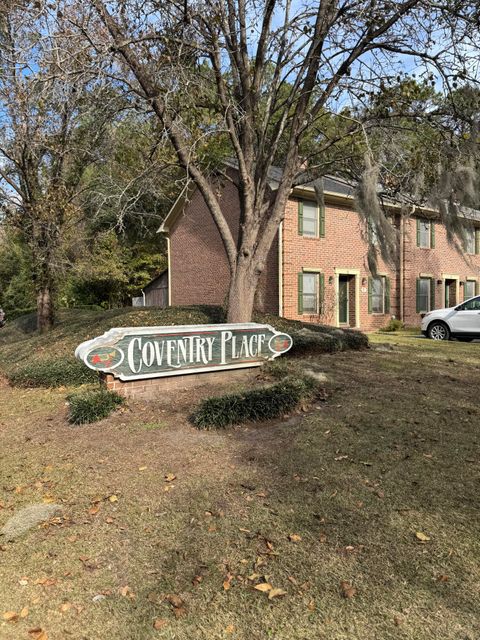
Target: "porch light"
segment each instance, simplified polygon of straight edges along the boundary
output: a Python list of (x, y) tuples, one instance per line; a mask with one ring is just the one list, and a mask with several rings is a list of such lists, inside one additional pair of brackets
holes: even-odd
[(443, 280), (439, 279), (437, 281), (437, 285), (441, 285), (443, 282)]

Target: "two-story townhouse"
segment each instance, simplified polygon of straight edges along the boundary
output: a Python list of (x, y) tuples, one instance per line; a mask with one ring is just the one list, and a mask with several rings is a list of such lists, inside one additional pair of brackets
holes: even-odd
[[(294, 188), (289, 198), (284, 218), (271, 249), (257, 290), (256, 309), (310, 322), (320, 322), (340, 327), (354, 327), (369, 331), (385, 326), (391, 317), (403, 319), (407, 325), (415, 326), (420, 323), (420, 314), (434, 308), (452, 305), (477, 293), (480, 280), (480, 219), (476, 230), (473, 220), (466, 220), (469, 241), (467, 253), (457, 250), (447, 239), (447, 233), (434, 211), (421, 210), (406, 217), (394, 203), (387, 209), (391, 222), (397, 229), (399, 256), (396, 268), (384, 263), (379, 256), (375, 278), (370, 272), (367, 260), (369, 241), (365, 222), (355, 209), (352, 186), (337, 178), (324, 178), (324, 206), (318, 206), (313, 187), (308, 185)], [(193, 304), (224, 304), (228, 290), (229, 272), (227, 258), (220, 236), (201, 194), (192, 187), (183, 192), (166, 218), (160, 230), (167, 234), (169, 257), (169, 301), (170, 305)], [(238, 230), (239, 218), (239, 203), (236, 188), (229, 180), (220, 189), (221, 207), (235, 237)], [(271, 178), (272, 189), (279, 174), (274, 171)]]

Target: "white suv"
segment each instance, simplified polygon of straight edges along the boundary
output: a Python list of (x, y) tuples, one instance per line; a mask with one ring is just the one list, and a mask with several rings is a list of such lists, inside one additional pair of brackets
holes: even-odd
[(435, 340), (448, 340), (453, 337), (463, 341), (470, 341), (477, 338), (480, 339), (480, 296), (476, 296), (454, 307), (435, 310), (424, 315), (422, 319), (421, 328), (424, 335)]

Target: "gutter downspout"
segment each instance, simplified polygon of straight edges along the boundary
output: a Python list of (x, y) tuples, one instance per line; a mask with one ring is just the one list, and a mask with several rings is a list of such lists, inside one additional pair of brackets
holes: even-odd
[(172, 297), (171, 278), (172, 274), (171, 269), (171, 246), (170, 237), (171, 236), (167, 235), (167, 257), (168, 279), (168, 306), (171, 307), (172, 305)]
[(279, 224), (278, 239), (278, 315), (282, 318), (283, 312), (283, 221)]
[(141, 292), (143, 297), (143, 307), (146, 307), (146, 296), (144, 291), (142, 288)]
[(400, 264), (399, 283), (399, 320), (404, 321), (404, 282), (405, 260), (405, 229), (404, 214), (402, 210), (400, 220), (400, 254), (399, 259)]

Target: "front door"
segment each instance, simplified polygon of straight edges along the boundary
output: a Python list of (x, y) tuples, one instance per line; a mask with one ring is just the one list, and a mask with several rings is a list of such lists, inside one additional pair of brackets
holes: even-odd
[(339, 275), (339, 324), (349, 324), (349, 276), (345, 276)]
[(444, 304), (445, 308), (453, 307), (457, 304), (456, 295), (457, 281), (454, 279), (444, 279), (444, 289), (445, 297)]

